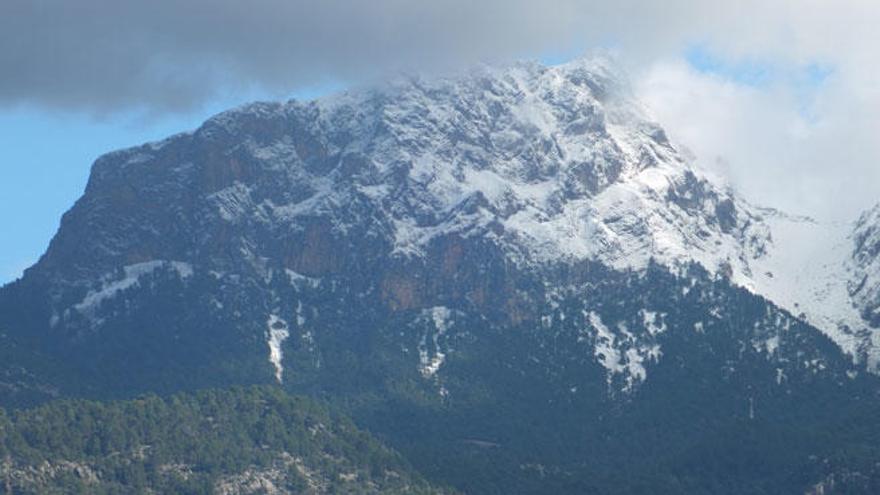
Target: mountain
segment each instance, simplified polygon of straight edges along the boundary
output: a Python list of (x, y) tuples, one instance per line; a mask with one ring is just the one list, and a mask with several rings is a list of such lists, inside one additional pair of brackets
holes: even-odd
[(880, 384), (874, 342), (877, 300), (877, 213), (867, 214), (854, 226), (827, 224), (753, 205), (687, 160), (633, 96), (624, 76), (603, 58), (550, 67), (532, 63), (480, 68), (444, 80), (413, 77), (316, 101), (250, 104), (213, 117), (195, 131), (103, 156), (95, 163), (84, 195), (63, 218), (60, 229), (40, 261), (0, 293), (0, 334), (4, 340), (0, 396), (9, 405), (25, 405), (55, 397), (82, 396), (99, 399), (266, 382), (327, 401), (402, 454), (428, 479), (471, 493), (800, 493), (832, 482), (858, 491), (874, 485)]
[(272, 494), (291, 493), (318, 494), (332, 493), (371, 494), (438, 494), (447, 492), (431, 487), (411, 471), (399, 456), (355, 428), (349, 420), (332, 415), (315, 403), (265, 386), (177, 395), (164, 400), (152, 395), (125, 402), (96, 403), (87, 401), (58, 402), (8, 416), (0, 412), (0, 459), (4, 460), (0, 478), (3, 493), (39, 494), (104, 493)]
[(864, 320), (868, 321), (874, 328), (880, 327), (880, 203), (871, 210), (862, 215), (858, 221), (853, 235), (855, 247), (852, 258), (853, 263), (853, 275), (850, 286), (850, 293)]
[[(452, 235), (486, 238), (516, 264), (534, 266), (561, 259), (599, 261), (617, 269), (643, 269), (651, 259), (671, 267), (695, 260), (712, 272), (724, 271), (731, 279), (796, 314), (805, 310), (810, 321), (855, 355), (854, 335), (866, 327), (847, 293), (846, 258), (853, 256), (850, 226), (828, 225), (749, 205), (727, 187), (713, 183), (685, 161), (628, 90), (624, 79), (603, 58), (549, 68), (534, 64), (478, 70), (461, 78), (440, 80), (404, 79), (387, 87), (306, 103), (254, 104), (214, 117), (194, 133), (103, 156), (95, 165), (85, 195), (66, 216), (47, 253), (25, 278), (42, 282), (50, 293), (51, 326), (78, 327), (100, 325), (97, 306), (165, 264), (185, 281), (195, 267), (221, 277), (230, 273), (265, 281), (274, 267), (305, 275), (336, 273), (363, 261), (344, 249), (347, 240), (361, 236), (370, 239), (369, 258), (423, 259), (435, 241)], [(815, 267), (817, 256), (829, 273)]]

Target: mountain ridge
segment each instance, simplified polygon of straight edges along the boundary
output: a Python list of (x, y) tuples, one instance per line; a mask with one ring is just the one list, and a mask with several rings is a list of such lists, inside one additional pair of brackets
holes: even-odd
[[(191, 133), (107, 155), (96, 162), (85, 194), (66, 215), (47, 253), (20, 281), (0, 289), (0, 336), (16, 345), (1, 347), (0, 399), (11, 404), (38, 402), (52, 396), (115, 398), (262, 382), (327, 401), (406, 456), (424, 476), (468, 493), (644, 493), (647, 486), (666, 492), (797, 493), (856, 471), (875, 481), (871, 466), (880, 456), (871, 445), (879, 407), (870, 328), (852, 304), (849, 284), (858, 271), (872, 272), (873, 231), (866, 220), (855, 270), (847, 225), (831, 233), (824, 224), (753, 205), (691, 163), (613, 78), (591, 75), (589, 61), (558, 67), (523, 64), (437, 81), (408, 78), (379, 90), (353, 92), (325, 101), (255, 104), (218, 115)], [(871, 302), (869, 276), (860, 295)], [(638, 474), (621, 474), (624, 463)]]

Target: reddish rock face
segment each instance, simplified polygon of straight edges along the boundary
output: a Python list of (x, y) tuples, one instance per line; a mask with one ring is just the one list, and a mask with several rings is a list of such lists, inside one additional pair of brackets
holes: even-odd
[(317, 277), (339, 273), (342, 268), (346, 241), (335, 237), (331, 227), (327, 222), (318, 220), (308, 223), (304, 231), (295, 238), (288, 247), (289, 252), (285, 260), (285, 265), (296, 272), (309, 276)]

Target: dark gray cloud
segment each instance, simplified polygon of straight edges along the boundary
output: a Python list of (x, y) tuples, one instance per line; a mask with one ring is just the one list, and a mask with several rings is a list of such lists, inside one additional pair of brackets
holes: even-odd
[(707, 2), (700, 0), (543, 0), (149, 0), (2, 0), (0, 8), (0, 104), (28, 102), (44, 106), (102, 112), (140, 105), (160, 112), (188, 109), (225, 91), (259, 90), (278, 93), (326, 83), (357, 81), (403, 69), (425, 70), (484, 60), (531, 57), (610, 43), (620, 46), (633, 66), (640, 66), (680, 49), (687, 42), (711, 42), (732, 54), (759, 52), (765, 56), (828, 57), (854, 46), (878, 11), (873, 2), (801, 0)]
[(389, 71), (434, 69), (477, 61), (539, 56), (610, 41), (629, 45), (634, 56), (647, 50), (655, 52), (697, 31), (712, 32), (711, 18), (720, 18), (718, 9), (697, 1), (607, 0), (316, 0), (2, 0), (0, 8), (0, 103), (30, 102), (51, 107), (105, 111), (140, 105), (159, 111), (185, 109), (226, 90), (259, 89), (277, 93), (332, 81), (344, 82), (380, 76)]
[(0, 103), (28, 102), (51, 107), (105, 111), (134, 106), (147, 106), (159, 111), (186, 109), (227, 90), (257, 89), (278, 92), (334, 81), (358, 80), (409, 67), (421, 68), (546, 50), (570, 36), (573, 27), (563, 2), (551, 9), (536, 2), (467, 1), (341, 0), (153, 0), (146, 2), (110, 0), (3, 0), (0, 11)]

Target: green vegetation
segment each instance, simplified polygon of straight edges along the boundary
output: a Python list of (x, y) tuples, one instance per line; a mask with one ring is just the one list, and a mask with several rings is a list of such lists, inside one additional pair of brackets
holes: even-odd
[(78, 400), (57, 401), (37, 408), (6, 413), (0, 410), (0, 493), (78, 493), (101, 494), (156, 493), (198, 494), (203, 493), (437, 493), (405, 464), (400, 457), (354, 426), (349, 420), (331, 413), (311, 400), (289, 395), (274, 387), (247, 387), (176, 395), (165, 399), (153, 395), (127, 401), (101, 402)]

